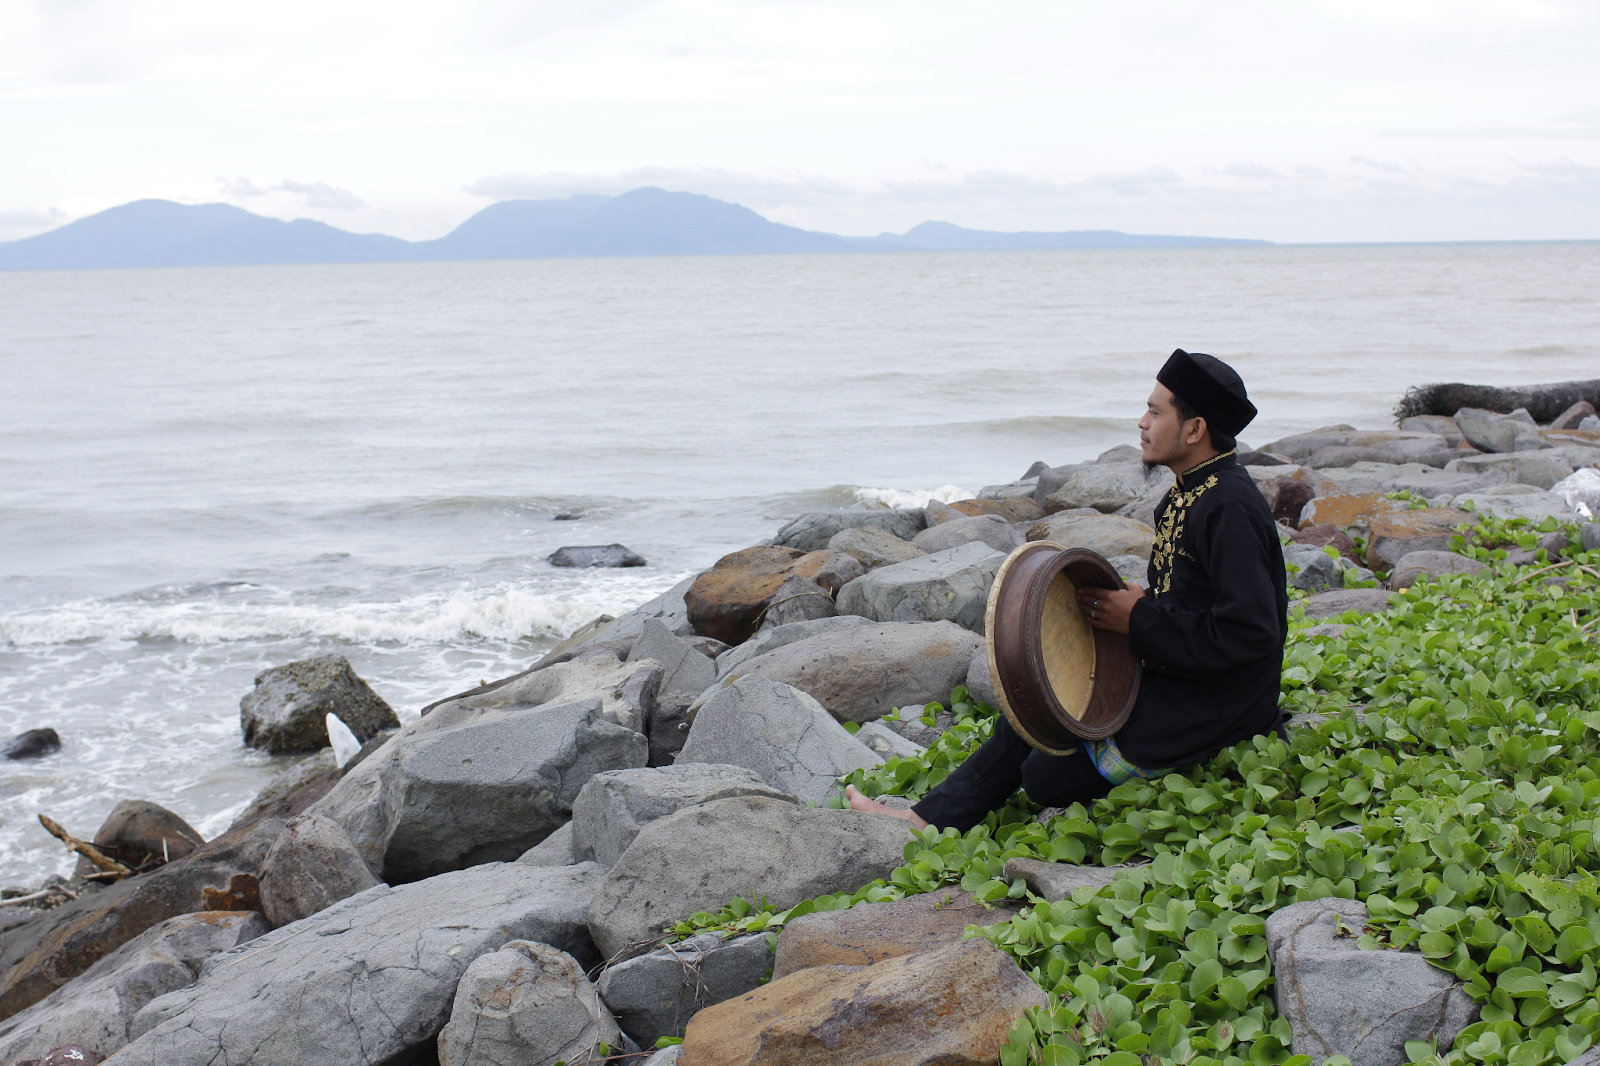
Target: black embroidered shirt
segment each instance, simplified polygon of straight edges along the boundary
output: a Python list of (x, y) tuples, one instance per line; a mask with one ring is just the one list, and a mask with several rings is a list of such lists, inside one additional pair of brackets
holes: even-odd
[(1130, 648), (1143, 664), (1140, 694), (1129, 721), (1115, 739), (1126, 759), (1146, 768), (1173, 767), (1207, 759), (1223, 748), (1272, 729), (1277, 721), (1283, 649), (1287, 634), (1285, 570), (1275, 522), (1260, 492), (1230, 451), (1184, 472), (1156, 510), (1156, 539), (1148, 571), (1149, 588), (1130, 616)]

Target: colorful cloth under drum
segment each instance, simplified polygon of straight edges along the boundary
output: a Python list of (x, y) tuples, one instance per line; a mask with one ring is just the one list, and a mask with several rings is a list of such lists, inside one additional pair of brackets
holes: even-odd
[(1163, 777), (1172, 772), (1174, 768), (1152, 769), (1141, 768), (1129, 761), (1122, 755), (1113, 736), (1102, 740), (1082, 742), (1082, 750), (1094, 763), (1100, 775), (1113, 785), (1119, 785), (1135, 779), (1151, 780)]

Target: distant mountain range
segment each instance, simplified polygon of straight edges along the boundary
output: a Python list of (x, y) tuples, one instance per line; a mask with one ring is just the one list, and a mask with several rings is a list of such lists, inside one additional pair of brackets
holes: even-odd
[(927, 221), (898, 236), (846, 237), (771, 222), (748, 208), (697, 194), (642, 188), (616, 196), (575, 195), (565, 199), (503, 201), (484, 208), (443, 238), (414, 242), (378, 234), (355, 234), (307, 218), (289, 222), (263, 217), (227, 204), (185, 205), (163, 200), (141, 200), (105, 210), (43, 234), (0, 244), (0, 269), (44, 269), (574, 257), (815, 252), (1151, 247), (1265, 245), (1265, 241), (1088, 231), (1007, 233), (966, 229), (946, 222)]

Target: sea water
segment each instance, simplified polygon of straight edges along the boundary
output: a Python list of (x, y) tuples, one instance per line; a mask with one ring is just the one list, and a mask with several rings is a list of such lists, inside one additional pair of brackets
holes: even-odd
[[(62, 734), (60, 754), (0, 765), (0, 885), (25, 886), (72, 863), (36, 821), (40, 811), (87, 837), (121, 798), (153, 799), (212, 836), (290, 759), (242, 748), (237, 704), (261, 669), (316, 654), (343, 654), (406, 721), (429, 701), (520, 669), (593, 615), (624, 611), (727, 553), (766, 538), (795, 513), (873, 498), (910, 506), (1018, 478), (1035, 459), (1060, 465), (1130, 442), (1156, 369), (1175, 346), (1216, 354), (1239, 368), (1262, 415), (1244, 436), (1252, 445), (1333, 422), (1380, 428), (1407, 385), (1442, 380), (1511, 384), (1600, 376), (1600, 244), (1576, 243), (686, 257), (0, 273), (0, 738), (47, 725)], [(639, 569), (564, 571), (545, 562), (557, 546), (621, 542), (650, 560)]]

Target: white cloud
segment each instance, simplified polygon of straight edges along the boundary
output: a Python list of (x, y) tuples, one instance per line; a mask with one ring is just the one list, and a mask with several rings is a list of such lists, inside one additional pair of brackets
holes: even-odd
[(349, 212), (366, 208), (367, 204), (349, 190), (332, 186), (323, 182), (304, 183), (286, 179), (273, 189), (294, 193), (301, 197), (308, 208)]
[(258, 197), (268, 195), (268, 191), (257, 186), (248, 178), (242, 176), (230, 179), (218, 175), (216, 182), (219, 191), (230, 197)]

